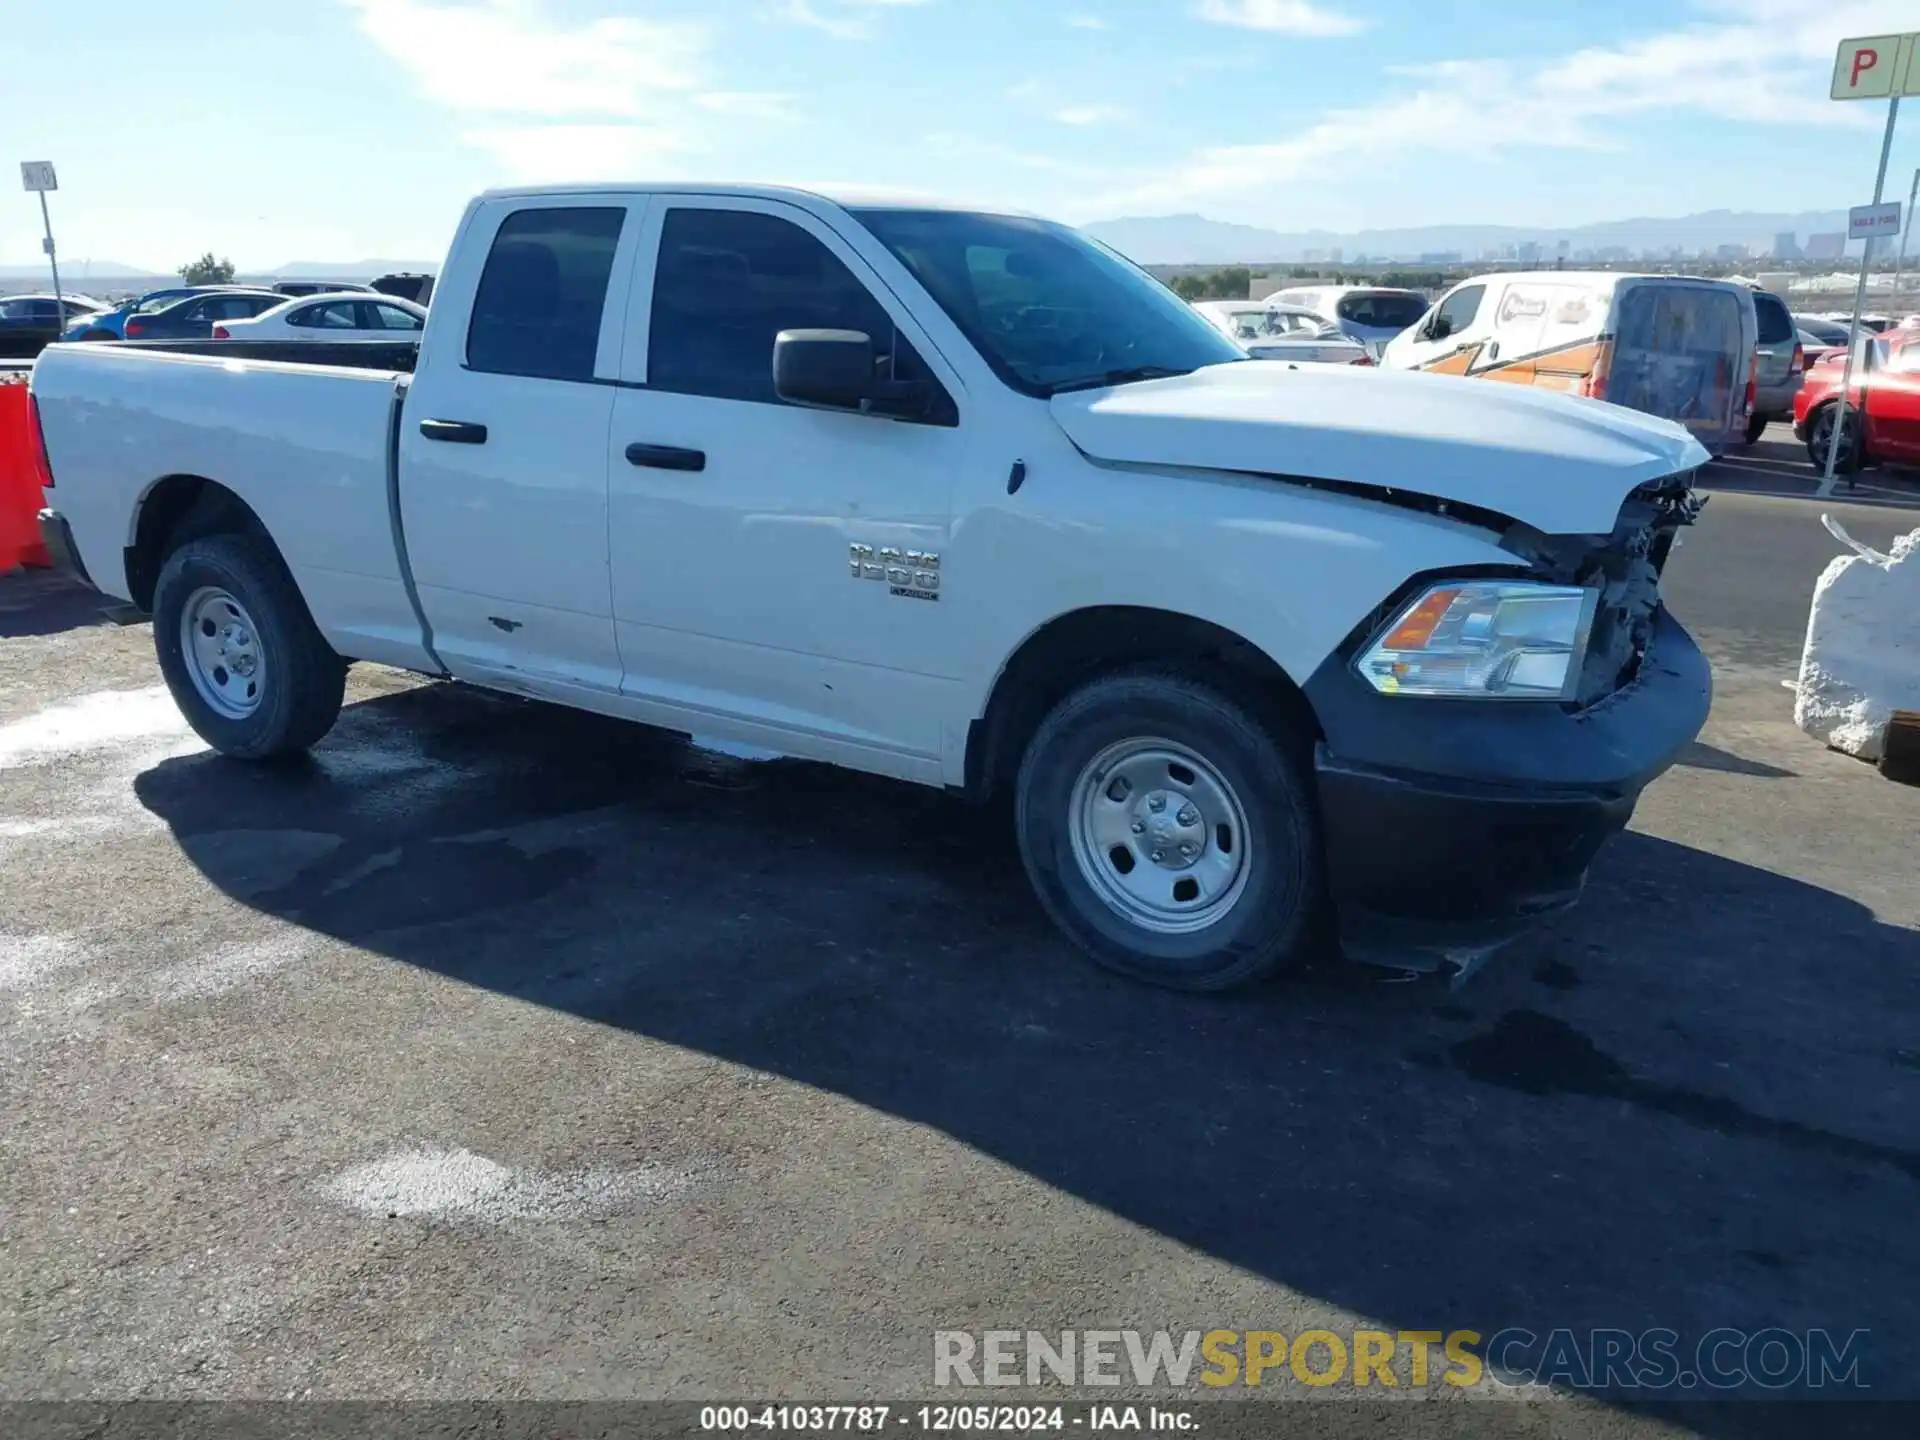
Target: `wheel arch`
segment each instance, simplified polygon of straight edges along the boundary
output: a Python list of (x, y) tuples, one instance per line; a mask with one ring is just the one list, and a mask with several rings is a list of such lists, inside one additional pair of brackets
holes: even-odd
[(177, 472), (154, 480), (136, 502), (124, 555), (126, 579), (131, 600), (140, 610), (151, 611), (157, 579), (169, 553), (186, 540), (218, 533), (242, 533), (256, 539), (270, 549), (277, 564), (286, 564), (271, 536), (252, 508), (235, 492), (219, 482), (203, 476)]
[(986, 800), (1010, 784), (1031, 736), (1048, 713), (1072, 691), (1101, 675), (1145, 664), (1164, 663), (1220, 682), (1239, 700), (1304, 737), (1320, 738), (1319, 722), (1301, 687), (1268, 652), (1227, 627), (1186, 613), (1150, 607), (1096, 606), (1067, 611), (1036, 628), (1007, 657), (995, 678), (980, 716), (970, 723), (965, 750), (965, 791), (970, 798)]

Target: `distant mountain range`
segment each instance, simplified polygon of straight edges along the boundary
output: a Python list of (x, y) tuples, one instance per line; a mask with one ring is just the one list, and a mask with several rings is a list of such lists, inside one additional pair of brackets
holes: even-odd
[(1286, 232), (1213, 220), (1197, 214), (1121, 218), (1090, 223), (1082, 228), (1139, 263), (1153, 265), (1300, 262), (1310, 250), (1324, 260), (1336, 248), (1347, 262), (1362, 256), (1416, 261), (1421, 255), (1457, 252), (1469, 262), (1489, 249), (1537, 241), (1550, 255), (1562, 239), (1574, 250), (1623, 247), (1632, 253), (1676, 247), (1689, 254), (1727, 244), (1744, 244), (1763, 254), (1780, 232), (1794, 232), (1803, 246), (1808, 234), (1846, 231), (1845, 211), (1749, 212), (1718, 210), (1667, 218), (1638, 218), (1567, 227), (1462, 224), (1340, 232), (1321, 230)]

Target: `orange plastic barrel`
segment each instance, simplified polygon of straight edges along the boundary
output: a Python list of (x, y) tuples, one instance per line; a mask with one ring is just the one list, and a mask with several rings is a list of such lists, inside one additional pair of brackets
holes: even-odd
[(51, 560), (39, 536), (37, 514), (45, 503), (39, 486), (28, 423), (28, 388), (24, 382), (0, 380), (0, 573), (20, 565), (46, 567)]

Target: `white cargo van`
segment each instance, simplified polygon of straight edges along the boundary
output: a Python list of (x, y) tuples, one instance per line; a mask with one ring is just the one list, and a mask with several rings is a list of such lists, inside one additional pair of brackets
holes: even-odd
[(1385, 347), (1382, 366), (1493, 379), (1598, 398), (1683, 424), (1715, 454), (1744, 435), (1752, 409), (1758, 327), (1752, 291), (1742, 284), (1689, 277), (1558, 271), (1501, 273), (1478, 276), (1453, 287), (1417, 323)]

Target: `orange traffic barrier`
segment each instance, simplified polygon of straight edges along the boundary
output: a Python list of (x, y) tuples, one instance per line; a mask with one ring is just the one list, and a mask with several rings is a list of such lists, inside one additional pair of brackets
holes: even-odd
[(43, 567), (51, 565), (50, 555), (40, 541), (37, 514), (45, 503), (39, 485), (28, 421), (28, 391), (24, 375), (16, 382), (0, 379), (0, 573), (21, 565)]

